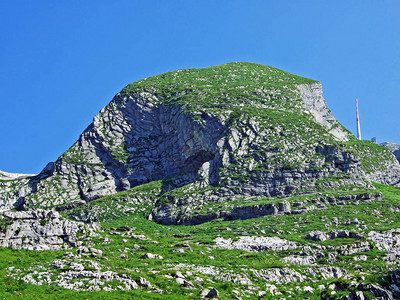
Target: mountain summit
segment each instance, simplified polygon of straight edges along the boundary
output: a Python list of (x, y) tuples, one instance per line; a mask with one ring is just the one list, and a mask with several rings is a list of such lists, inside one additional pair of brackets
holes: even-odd
[[(336, 120), (326, 105), (319, 82), (301, 77), (264, 65), (249, 63), (231, 63), (208, 68), (179, 70), (147, 78), (130, 84), (115, 96), (113, 100), (96, 115), (92, 124), (82, 133), (77, 142), (53, 163), (49, 163), (39, 175), (17, 181), (2, 183), (2, 206), (24, 209), (39, 207), (43, 208), (90, 201), (154, 181), (162, 180), (162, 191), (150, 217), (161, 223), (190, 223), (210, 219), (200, 215), (192, 220), (185, 212), (188, 207), (207, 207), (215, 203), (258, 197), (271, 197), (313, 192), (328, 188), (347, 187), (353, 185), (371, 187), (370, 179), (383, 183), (398, 184), (399, 164), (387, 149), (368, 142), (359, 142)], [(193, 221), (183, 221), (188, 218)]]

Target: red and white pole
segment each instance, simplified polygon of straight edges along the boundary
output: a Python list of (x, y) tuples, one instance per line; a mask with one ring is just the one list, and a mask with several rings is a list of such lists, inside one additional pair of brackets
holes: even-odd
[(358, 100), (356, 97), (356, 114), (357, 130), (357, 137), (360, 141), (362, 139), (361, 136), (360, 122), (359, 117), (358, 104)]

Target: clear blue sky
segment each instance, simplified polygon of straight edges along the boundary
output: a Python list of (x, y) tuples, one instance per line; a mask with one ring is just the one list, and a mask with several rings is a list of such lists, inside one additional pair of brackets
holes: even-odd
[(98, 111), (104, 106), (127, 84), (145, 77), (182, 68), (200, 68), (235, 61), (255, 62), (276, 67), (295, 74), (321, 81), (328, 105), (338, 120), (351, 131), (355, 133), (355, 97), (359, 99), (363, 139), (369, 139), (376, 136), (379, 141), (400, 142), (400, 1), (306, 1), (233, 1), (150, 0), (142, 1), (88, 1), (37, 1), (0, 0), (0, 126), (1, 130), (0, 149), (0, 170), (11, 172), (38, 173), (49, 161), (53, 161), (73, 144)]

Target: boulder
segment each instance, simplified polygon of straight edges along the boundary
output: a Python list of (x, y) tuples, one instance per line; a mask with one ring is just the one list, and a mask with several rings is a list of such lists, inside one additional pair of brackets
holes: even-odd
[(64, 248), (76, 247), (79, 243), (77, 235), (82, 234), (82, 235), (93, 234), (94, 228), (78, 222), (68, 220), (61, 217), (58, 212), (51, 210), (46, 210), (38, 209), (30, 211), (10, 211), (3, 213), (4, 220), (8, 220), (8, 225), (0, 233), (0, 246), (5, 247), (11, 247), (17, 249), (40, 250), (58, 250)]

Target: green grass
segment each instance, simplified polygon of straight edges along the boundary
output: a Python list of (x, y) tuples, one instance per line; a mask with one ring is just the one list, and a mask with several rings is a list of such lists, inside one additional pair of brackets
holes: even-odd
[(370, 174), (380, 170), (385, 171), (390, 163), (395, 163), (396, 160), (388, 148), (379, 145), (373, 142), (364, 140), (359, 140), (354, 138), (345, 144), (349, 148), (360, 158), (362, 165), (364, 171), (368, 174)]
[[(97, 261), (105, 267), (135, 279), (143, 277), (166, 292), (162, 295), (148, 293), (146, 288), (131, 291), (97, 292), (76, 292), (52, 286), (36, 286), (13, 280), (7, 276), (7, 268), (11, 266), (21, 269), (49, 264), (55, 259), (61, 259), (64, 251), (49, 252), (49, 251), (38, 252), (23, 250), (0, 249), (0, 296), (9, 299), (17, 298), (30, 299), (42, 298), (49, 299), (61, 298), (66, 299), (73, 297), (79, 299), (117, 299), (126, 297), (136, 299), (196, 299), (204, 287), (212, 286), (220, 290), (220, 299), (230, 299), (234, 297), (234, 291), (239, 291), (243, 298), (256, 299), (257, 297), (248, 293), (248, 289), (246, 285), (197, 272), (195, 267), (211, 267), (228, 276), (245, 275), (258, 290), (264, 290), (265, 283), (271, 283), (261, 278), (255, 277), (251, 270), (264, 270), (289, 267), (306, 277), (308, 266), (289, 265), (283, 262), (283, 258), (302, 249), (277, 252), (251, 252), (213, 248), (215, 237), (238, 239), (240, 235), (259, 236), (277, 236), (311, 247), (315, 244), (326, 247), (322, 252), (327, 255), (335, 248), (361, 241), (343, 238), (322, 242), (315, 242), (303, 239), (309, 231), (319, 230), (327, 232), (334, 229), (343, 229), (358, 233), (360, 228), (354, 224), (344, 225), (345, 220), (357, 217), (362, 225), (367, 225), (367, 230), (378, 230), (398, 227), (398, 215), (387, 208), (387, 205), (400, 205), (400, 189), (374, 183), (376, 191), (383, 194), (383, 200), (357, 205), (330, 206), (327, 210), (314, 211), (299, 215), (267, 216), (253, 219), (225, 221), (217, 220), (194, 226), (164, 226), (148, 220), (143, 213), (129, 214), (100, 223), (105, 231), (93, 239), (94, 247), (103, 251), (103, 258), (94, 258), (88, 257), (84, 259)], [(324, 266), (332, 265), (347, 270), (359, 283), (380, 282), (385, 285), (384, 277), (388, 269), (386, 263), (382, 260), (384, 253), (373, 247), (370, 251), (348, 255), (338, 255), (334, 264), (325, 259), (318, 260), (318, 264)], [(326, 286), (333, 283), (343, 286), (347, 291), (339, 291), (334, 297), (338, 299), (353, 289), (349, 280), (339, 279), (325, 279), (317, 277), (310, 281), (281, 284), (275, 284), (282, 294), (272, 298), (290, 297), (290, 290), (297, 298), (308, 297), (316, 299), (330, 292), (326, 289), (318, 290), (318, 285), (322, 284)], [(176, 275), (175, 266), (187, 264), (179, 270), (186, 274), (186, 279), (195, 283), (195, 290), (183, 290), (174, 280), (170, 280), (160, 275)], [(103, 202), (113, 202), (118, 197), (123, 199), (136, 192), (147, 192), (151, 193), (160, 188), (160, 182), (138, 187), (129, 192), (102, 199)], [(111, 229), (127, 225), (135, 235), (145, 235), (145, 240), (131, 238), (127, 236), (110, 234)], [(147, 252), (163, 256), (162, 260), (141, 259), (142, 255)], [(296, 289), (311, 285), (316, 291), (312, 294), (307, 294)], [(171, 251), (190, 244), (192, 251), (186, 250), (183, 254)], [(368, 255), (368, 261), (354, 261), (354, 255)], [(383, 226), (380, 215), (395, 222), (388, 222)], [(123, 259), (119, 256), (125, 248), (128, 259)], [(103, 241), (104, 236), (111, 239), (111, 243), (106, 245)], [(195, 278), (201, 278), (206, 281), (200, 284), (195, 282)], [(332, 218), (338, 218), (339, 224), (332, 224)]]

